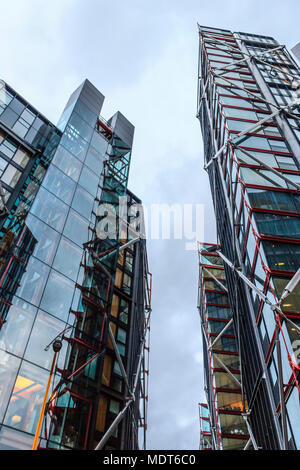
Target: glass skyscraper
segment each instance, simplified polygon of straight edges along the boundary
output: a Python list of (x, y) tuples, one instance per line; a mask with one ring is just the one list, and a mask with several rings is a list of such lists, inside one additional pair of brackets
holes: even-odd
[[(300, 422), (299, 383), (300, 306), (299, 302), (300, 232), (299, 200), (300, 182), (300, 69), (284, 46), (271, 37), (199, 26), (198, 116), (201, 126), (204, 144), (204, 166), (210, 181), (216, 220), (218, 246), (200, 248), (200, 271), (199, 290), (208, 275), (210, 288), (203, 291), (205, 305), (199, 305), (204, 335), (204, 354), (212, 359), (205, 361), (211, 380), (207, 381), (207, 402), (201, 409), (209, 439), (205, 441), (205, 447), (222, 449), (227, 447), (222, 441), (222, 414), (232, 406), (217, 398), (230, 391), (232, 381), (240, 390), (241, 399), (240, 410), (247, 426), (248, 441), (244, 443), (244, 449), (300, 449)], [(210, 258), (205, 251), (224, 266), (227, 294), (222, 290), (223, 271), (213, 277), (207, 273)], [(225, 322), (225, 316), (218, 316), (220, 308), (225, 315), (224, 300), (227, 296), (226, 306), (232, 309), (233, 321), (228, 329), (208, 330), (220, 326), (219, 320)], [(228, 359), (228, 347), (231, 352), (232, 342), (239, 360), (240, 372)], [(218, 395), (217, 374), (222, 374), (228, 374), (228, 382)], [(205, 314), (207, 295), (214, 298), (209, 314)], [(229, 431), (237, 435), (242, 429), (239, 423)], [(222, 364), (215, 365), (214, 356), (223, 355)], [(214, 337), (217, 333), (220, 347), (215, 351)]]
[[(130, 207), (141, 207), (141, 202), (127, 187), (134, 127), (119, 111), (106, 122), (100, 115), (104, 97), (87, 79), (71, 96), (56, 127), (4, 82), (0, 81), (0, 250), (0, 449), (31, 449), (53, 356), (52, 342), (59, 337), (62, 347), (57, 360), (37, 448), (72, 449), (94, 449), (101, 440), (100, 449), (138, 449), (142, 430), (145, 447), (147, 388), (148, 377), (147, 362), (151, 288), (144, 237), (134, 238), (128, 227), (135, 214), (130, 212)], [(117, 232), (102, 238), (97, 237), (97, 226), (104, 219), (103, 204), (116, 209)], [(125, 215), (120, 214), (119, 197), (126, 203)], [(111, 433), (105, 433), (114, 422)]]

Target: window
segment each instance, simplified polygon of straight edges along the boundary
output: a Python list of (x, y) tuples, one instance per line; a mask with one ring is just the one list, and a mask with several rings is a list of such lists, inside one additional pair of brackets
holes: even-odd
[(295, 238), (300, 239), (300, 218), (296, 217), (286, 216), (274, 214), (262, 213), (254, 213), (254, 215), (257, 225), (259, 233), (263, 235), (272, 235), (291, 238)]
[(224, 295), (213, 292), (206, 292), (205, 295), (206, 295), (206, 299), (208, 303), (212, 303), (222, 305), (228, 305), (229, 302), (228, 297), (225, 293)]
[(251, 206), (253, 207), (265, 209), (282, 211), (293, 212), (297, 213), (300, 212), (300, 196), (286, 192), (265, 190), (262, 189), (248, 188), (246, 190), (248, 195)]
[(99, 134), (98, 132), (94, 131), (91, 142), (91, 144), (94, 148), (98, 152), (102, 155), (104, 155), (106, 151), (108, 143), (107, 142), (104, 138), (104, 137)]
[(95, 125), (97, 120), (97, 115), (93, 112), (79, 99), (78, 99), (75, 106), (75, 110), (81, 118), (85, 120), (88, 124), (94, 128)]
[[(300, 283), (294, 288), (293, 292), (286, 297), (282, 303), (281, 307), (284, 311), (288, 312), (292, 312), (299, 313), (300, 311)], [(278, 299), (280, 298), (285, 288), (290, 280), (290, 278), (282, 278), (273, 276), (272, 278), (275, 288)], [(291, 337), (291, 333), (289, 329), (289, 333)]]
[(263, 241), (262, 245), (265, 252), (268, 263), (270, 269), (296, 272), (300, 266), (300, 245), (295, 245), (291, 244)]
[(2, 421), (10, 396), (15, 380), (20, 364), (20, 359), (19, 359), (4, 351), (0, 350), (0, 421)]
[(61, 145), (60, 144), (57, 150), (53, 159), (53, 163), (62, 171), (73, 180), (77, 183), (82, 167), (82, 163)]
[(94, 200), (92, 196), (82, 188), (81, 187), (77, 187), (75, 193), (72, 203), (72, 207), (87, 219), (89, 220), (91, 215), (92, 207), (93, 209)]
[(80, 118), (80, 116), (75, 112), (74, 111), (69, 121), (68, 127), (70, 127), (74, 132), (75, 133), (79, 133), (81, 137), (87, 141), (89, 141), (93, 132), (93, 128)]
[(124, 344), (126, 344), (126, 336), (127, 334), (125, 330), (119, 327), (118, 329), (117, 340)]
[(98, 151), (96, 151), (91, 145), (90, 147), (86, 157), (85, 164), (99, 176), (97, 177), (99, 177), (102, 170), (104, 158), (103, 154)]
[(59, 233), (52, 229), (47, 225), (42, 222), (34, 216), (29, 213), (26, 219), (26, 224), (32, 233), (35, 239), (36, 239), (36, 243), (33, 254), (39, 259), (45, 263), (51, 265), (55, 254), (58, 242), (60, 236)]
[(5, 427), (7, 426), (2, 426), (0, 433), (0, 450), (26, 450), (31, 449), (34, 437), (33, 435), (26, 434), (22, 432)]
[(49, 277), (42, 299), (40, 307), (47, 312), (65, 321), (67, 321), (74, 291), (74, 283), (65, 277), (59, 274), (52, 270)]
[(13, 158), (13, 161), (17, 164), (23, 168), (25, 168), (29, 160), (30, 156), (26, 151), (19, 148), (15, 154)]
[(82, 249), (81, 249), (75, 245), (70, 241), (62, 237), (61, 241), (60, 241), (54, 261), (53, 266), (56, 270), (60, 271), (61, 273), (75, 281), (79, 270), (82, 253)]
[(49, 168), (43, 181), (43, 186), (67, 204), (71, 202), (74, 193), (75, 187), (75, 183), (68, 177), (54, 166), (51, 165)]
[(66, 218), (68, 210), (68, 206), (54, 196), (42, 187), (40, 187), (38, 193), (32, 206), (31, 213), (37, 216), (56, 230), (61, 231), (64, 225)]
[(12, 165), (8, 165), (8, 166), (4, 172), (1, 177), (1, 181), (3, 182), (12, 188), (15, 188), (19, 179), (21, 175), (21, 172), (13, 166)]
[(2, 326), (0, 333), (0, 349), (2, 349), (12, 353), (18, 356), (22, 356), (25, 349), (36, 312), (36, 308), (24, 301), (15, 297), (12, 301), (12, 305), (9, 309), (7, 316), (7, 321)]
[(0, 145), (0, 151), (6, 156), (10, 159), (12, 158), (17, 150), (17, 146), (11, 139), (7, 138), (5, 138)]
[(232, 312), (231, 308), (220, 307), (208, 305), (206, 305), (206, 308), (207, 316), (213, 318), (227, 319), (231, 319), (232, 317)]
[(68, 125), (63, 135), (60, 143), (69, 151), (76, 157), (81, 161), (84, 161), (88, 145), (88, 142), (80, 137), (79, 133), (73, 127), (69, 126)]
[(94, 196), (96, 195), (98, 186), (99, 178), (95, 173), (90, 170), (85, 166), (84, 165), (79, 180), (79, 184), (91, 194)]
[(65, 225), (63, 234), (75, 243), (82, 247), (82, 244), (87, 242), (89, 240), (88, 233), (88, 222), (77, 213), (71, 209), (70, 211)]
[(39, 367), (23, 362), (14, 385), (13, 391), (5, 417), (4, 423), (10, 427), (34, 434), (38, 423), (39, 415), (45, 389), (49, 373)]
[[(35, 321), (25, 353), (25, 359), (49, 370), (51, 366), (53, 358), (53, 350), (52, 345), (46, 352), (45, 349), (64, 328), (65, 324), (50, 315), (43, 312), (39, 311)], [(63, 367), (64, 357), (67, 342), (63, 340), (63, 347), (59, 354), (58, 363), (57, 362), (58, 367)]]
[(16, 293), (18, 296), (34, 305), (38, 305), (40, 301), (47, 278), (49, 271), (49, 267), (40, 261), (33, 257), (31, 257), (27, 265), (26, 270), (22, 277), (22, 281), (19, 288)]

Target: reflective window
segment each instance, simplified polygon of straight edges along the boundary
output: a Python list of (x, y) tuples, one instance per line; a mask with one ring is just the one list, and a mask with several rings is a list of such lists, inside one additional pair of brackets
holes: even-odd
[(82, 167), (82, 163), (61, 145), (59, 145), (52, 162), (62, 171), (73, 180), (77, 183)]
[(12, 158), (15, 153), (17, 150), (17, 145), (11, 139), (7, 138), (5, 138), (2, 142), (0, 146), (0, 150), (3, 154), (9, 158)]
[(3, 425), (0, 432), (0, 450), (27, 450), (31, 449), (34, 437), (33, 435), (26, 434), (22, 432), (15, 430), (9, 428)]
[(98, 152), (104, 155), (106, 151), (108, 143), (107, 142), (104, 138), (104, 137), (99, 134), (99, 133), (95, 131), (92, 137), (91, 144)]
[(74, 291), (74, 283), (65, 277), (56, 272), (52, 270), (49, 277), (43, 296), (40, 307), (44, 310), (65, 321), (67, 321), (68, 316), (71, 305), (73, 295)]
[[(54, 353), (51, 345), (46, 352), (45, 349), (54, 339), (58, 335), (64, 330), (65, 324), (52, 316), (41, 311), (39, 311), (35, 321), (25, 353), (25, 359), (50, 370)], [(63, 367), (64, 356), (67, 345), (67, 341), (63, 341), (63, 347), (59, 354), (59, 359), (57, 363), (58, 367)]]
[(74, 242), (80, 246), (88, 241), (88, 225), (87, 220), (83, 218), (76, 212), (71, 209), (68, 216), (64, 229), (64, 235)]
[(93, 207), (94, 199), (91, 195), (82, 188), (81, 187), (77, 187), (75, 193), (72, 203), (72, 207), (87, 219), (89, 220), (90, 218), (91, 212)]
[(68, 125), (63, 135), (60, 143), (68, 150), (80, 160), (83, 161), (85, 157), (88, 145), (88, 142), (81, 137), (80, 137), (79, 133), (75, 128)]
[(266, 213), (254, 213), (254, 215), (258, 228), (259, 233), (263, 235), (274, 235), (283, 237), (294, 238), (300, 239), (300, 218)]
[(268, 263), (270, 269), (296, 272), (300, 266), (300, 245), (295, 245), (291, 244), (263, 241), (262, 245), (265, 252)]
[(84, 121), (81, 118), (75, 111), (72, 115), (68, 125), (69, 126), (74, 129), (74, 131), (79, 133), (81, 137), (87, 141), (89, 141), (93, 132), (93, 128)]
[(66, 218), (68, 210), (68, 206), (54, 196), (45, 189), (42, 186), (39, 190), (32, 207), (31, 212), (38, 217), (58, 231), (61, 231), (64, 225)]
[(20, 364), (20, 359), (19, 359), (12, 355), (0, 350), (0, 421), (4, 420), (3, 419), (10, 396), (16, 377)]
[(56, 255), (54, 260), (53, 267), (59, 271), (63, 274), (75, 281), (78, 273), (79, 268), (82, 255), (82, 249), (81, 249), (66, 238), (62, 237), (58, 247)]
[(67, 204), (71, 202), (75, 188), (75, 183), (68, 177), (54, 166), (51, 165), (48, 170), (45, 177), (43, 182), (43, 186)]
[(251, 206), (253, 207), (265, 209), (282, 211), (293, 212), (300, 212), (300, 196), (286, 192), (265, 190), (263, 189), (247, 188), (246, 190), (248, 195)]
[(99, 178), (95, 173), (90, 170), (85, 166), (84, 166), (79, 180), (79, 184), (90, 193), (95, 196), (97, 191), (98, 186)]
[(91, 126), (94, 128), (97, 120), (98, 116), (93, 112), (79, 99), (78, 99), (75, 106), (75, 110), (80, 116), (83, 119)]
[(13, 166), (12, 165), (8, 165), (8, 166), (4, 172), (1, 177), (1, 181), (5, 183), (9, 186), (13, 188), (15, 188), (16, 185), (21, 175), (21, 172)]
[(20, 286), (16, 293), (18, 296), (31, 303), (35, 305), (38, 305), (40, 301), (49, 271), (49, 267), (40, 261), (33, 257), (31, 257), (27, 265), (26, 270), (22, 277), (21, 281)]
[(4, 424), (12, 427), (18, 429), (34, 434), (37, 426), (41, 406), (48, 377), (48, 372), (34, 365), (23, 362), (16, 380), (13, 391), (5, 417)]
[(36, 312), (36, 308), (24, 301), (15, 297), (12, 302), (13, 305), (10, 307), (6, 319), (6, 321), (3, 325), (0, 331), (0, 348), (9, 352), (11, 352), (15, 355), (22, 356), (25, 349)]
[(100, 175), (102, 170), (104, 158), (104, 156), (93, 148), (91, 145), (90, 147), (86, 157), (85, 164), (98, 175), (98, 178)]
[(39, 259), (47, 264), (51, 265), (55, 254), (58, 243), (59, 237), (60, 237), (59, 233), (54, 230), (29, 213), (26, 219), (26, 224), (32, 233), (37, 242), (36, 242), (33, 254)]
[(25, 168), (29, 160), (30, 156), (28, 153), (20, 148), (19, 148), (15, 154), (13, 158), (13, 161), (17, 164), (23, 168)]

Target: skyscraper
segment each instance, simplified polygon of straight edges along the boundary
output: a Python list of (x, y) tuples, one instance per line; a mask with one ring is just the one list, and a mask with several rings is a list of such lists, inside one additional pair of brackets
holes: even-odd
[[(104, 96), (86, 79), (72, 94), (56, 127), (5, 83), (1, 81), (0, 98), (0, 141), (1, 189), (0, 342), (0, 449), (30, 449), (38, 426), (43, 398), (52, 363), (54, 367), (46, 408), (38, 438), (38, 448), (71, 449), (134, 449), (145, 445), (148, 371), (148, 342), (151, 305), (151, 277), (148, 267), (146, 247), (141, 220), (135, 232), (132, 223), (142, 211), (141, 201), (127, 189), (134, 127), (119, 111), (106, 122), (100, 115)], [(52, 346), (56, 340), (62, 347), (55, 357)]]
[[(199, 50), (198, 110), (204, 144), (204, 165), (209, 177), (216, 219), (218, 249), (214, 248), (225, 269), (228, 303), (233, 313), (233, 323), (240, 363), (240, 388), (243, 399), (242, 413), (246, 423), (249, 439), (244, 448), (265, 449), (300, 449), (299, 421), (300, 417), (299, 382), (300, 306), (299, 302), (300, 232), (299, 204), (300, 176), (300, 70), (286, 48), (270, 37), (199, 26), (200, 45)], [(229, 335), (226, 326), (219, 334), (219, 341)], [(222, 442), (211, 441), (214, 448), (222, 448)], [(212, 428), (215, 419), (221, 419), (210, 416)], [(222, 277), (215, 276), (217, 281), (222, 283)], [(206, 348), (211, 347), (211, 336)], [(213, 403), (218, 410), (218, 399)], [(227, 373), (231, 377), (233, 371), (229, 369)], [(221, 290), (214, 288), (218, 296)], [(225, 363), (220, 369), (226, 370)]]

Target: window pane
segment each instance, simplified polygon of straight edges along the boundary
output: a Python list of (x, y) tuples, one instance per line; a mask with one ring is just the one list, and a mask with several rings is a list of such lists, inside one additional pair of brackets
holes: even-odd
[[(32, 330), (25, 354), (25, 358), (34, 363), (50, 370), (54, 353), (51, 345), (46, 352), (45, 349), (57, 335), (61, 333), (65, 327), (65, 324), (52, 316), (43, 312), (39, 311)], [(59, 368), (63, 366), (65, 351), (67, 346), (67, 342), (63, 340), (63, 347), (59, 354), (58, 362), (57, 364)]]
[(71, 202), (73, 195), (75, 187), (75, 183), (68, 177), (54, 166), (50, 166), (47, 172), (43, 182), (43, 186), (67, 204)]
[(89, 220), (93, 206), (94, 200), (92, 196), (83, 189), (81, 187), (77, 187), (73, 200), (72, 205), (72, 207), (87, 219)]
[(2, 426), (0, 433), (0, 450), (31, 450), (34, 437), (33, 435), (29, 435), (19, 431), (8, 428), (6, 426)]
[(67, 322), (68, 315), (71, 304), (74, 291), (74, 283), (63, 276), (59, 274), (52, 270), (49, 277), (43, 296), (41, 303), (41, 309), (42, 309)]
[(93, 128), (89, 125), (83, 120), (80, 117), (76, 112), (74, 112), (71, 117), (69, 121), (69, 125), (74, 131), (79, 133), (81, 137), (87, 141), (89, 141), (93, 132)]
[(82, 249), (75, 245), (70, 241), (62, 237), (54, 260), (53, 267), (58, 271), (75, 281), (77, 276), (80, 265), (82, 254)]
[(21, 360), (1, 350), (0, 351), (0, 421), (2, 421), (10, 396), (15, 380), (18, 370)]
[(35, 200), (32, 207), (31, 212), (45, 222), (58, 231), (61, 231), (65, 222), (66, 216), (67, 216), (68, 206), (54, 196), (42, 187), (39, 190)]
[(34, 434), (37, 426), (41, 405), (48, 377), (48, 372), (36, 366), (23, 362), (15, 383), (11, 399), (5, 417), (4, 423), (14, 428), (19, 429)]
[(93, 195), (96, 195), (99, 180), (99, 176), (98, 176), (93, 172), (90, 170), (85, 166), (84, 166), (79, 180), (79, 184), (90, 193)]
[(75, 157), (70, 153), (61, 145), (60, 145), (57, 150), (54, 157), (53, 162), (57, 167), (76, 182), (77, 182), (79, 177), (82, 166), (82, 163)]
[(23, 168), (25, 168), (28, 162), (30, 157), (28, 153), (25, 151), (19, 148), (13, 158), (13, 161), (17, 164)]
[(300, 239), (300, 218), (273, 214), (263, 213), (254, 213), (255, 218), (260, 235), (274, 235), (283, 237), (294, 238)]
[(88, 241), (88, 225), (87, 221), (74, 211), (70, 210), (64, 229), (64, 235), (80, 246)]
[(300, 245), (295, 245), (283, 243), (271, 242), (264, 241), (262, 244), (267, 258), (268, 264), (271, 269), (296, 272), (300, 266)]
[(24, 301), (15, 297), (12, 302), (13, 304), (10, 308), (7, 315), (6, 320), (0, 331), (0, 348), (12, 353), (18, 356), (22, 356), (25, 349), (36, 312), (36, 308)]
[(80, 137), (79, 133), (73, 128), (71, 126), (67, 126), (66, 130), (65, 131), (61, 140), (61, 144), (74, 155), (80, 160), (83, 161), (85, 157), (88, 145), (88, 142)]
[(15, 187), (21, 175), (21, 172), (13, 166), (12, 165), (8, 165), (1, 178), (1, 181), (5, 183), (13, 188)]
[(26, 219), (26, 224), (30, 230), (37, 241), (33, 254), (39, 259), (47, 264), (51, 265), (55, 254), (58, 242), (60, 236), (58, 232), (57, 232), (41, 221), (29, 213)]
[(16, 291), (16, 295), (31, 303), (35, 305), (38, 305), (40, 301), (49, 271), (49, 267), (40, 261), (33, 257), (31, 257), (29, 261), (25, 272), (22, 277), (21, 282), (20, 288)]
[(102, 155), (91, 146), (90, 147), (86, 157), (85, 164), (99, 176), (100, 176), (102, 170), (104, 158), (104, 156)]

